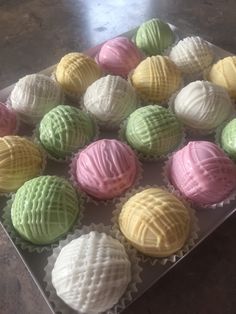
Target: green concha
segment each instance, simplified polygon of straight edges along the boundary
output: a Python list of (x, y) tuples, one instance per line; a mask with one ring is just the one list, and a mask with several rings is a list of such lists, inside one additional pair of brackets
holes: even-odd
[(140, 26), (136, 34), (135, 40), (137, 47), (150, 56), (161, 54), (169, 47), (174, 43), (175, 37), (173, 32), (168, 24), (158, 19), (151, 19)]
[(22, 238), (34, 244), (41, 245), (49, 244), (54, 242), (69, 231), (77, 219), (81, 206), (77, 196), (76, 192), (70, 183), (64, 179), (56, 176), (41, 176), (28, 181), (16, 192), (11, 209), (11, 218), (13, 226)]
[(236, 118), (235, 118), (232, 120), (226, 125), (222, 131), (221, 136), (221, 145), (223, 149), (232, 159), (236, 160)]
[(56, 158), (64, 158), (70, 155), (78, 150), (78, 149), (83, 147), (91, 141), (95, 135), (95, 131), (96, 132), (94, 123), (87, 113), (84, 112), (79, 109), (70, 106), (60, 105), (46, 114), (41, 121), (39, 126), (38, 135), (40, 141), (43, 146), (47, 152), (51, 155)]
[(126, 127), (125, 134), (126, 139), (131, 146), (137, 151), (146, 155), (162, 156), (172, 151), (179, 145), (181, 141), (183, 136), (183, 132), (182, 127), (180, 123), (176, 118), (169, 110), (158, 105), (150, 105), (138, 109), (129, 116)]

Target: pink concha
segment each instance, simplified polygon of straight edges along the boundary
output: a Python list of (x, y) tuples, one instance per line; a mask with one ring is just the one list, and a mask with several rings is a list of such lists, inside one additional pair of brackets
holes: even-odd
[(105, 200), (111, 199), (120, 195), (126, 190), (134, 184), (138, 174), (138, 161), (136, 156), (132, 150), (125, 144), (117, 140), (102, 139), (91, 144), (80, 153), (76, 162), (76, 176), (77, 182), (81, 190), (96, 199)]
[(196, 141), (194, 142), (190, 142), (180, 150), (173, 154), (170, 160), (168, 171), (168, 176), (170, 181), (185, 197), (199, 205), (212, 205), (224, 201), (236, 187), (236, 167), (232, 161), (213, 143), (205, 141)]
[(105, 43), (103, 45), (100, 51), (96, 57), (96, 61), (102, 68), (106, 72), (126, 78), (131, 70), (132, 70), (141, 62), (143, 58), (142, 54), (132, 41), (125, 37), (118, 37), (113, 39), (109, 40)]
[(15, 134), (17, 126), (17, 118), (15, 112), (11, 109), (6, 106), (6, 104), (0, 102), (0, 137), (6, 136)]

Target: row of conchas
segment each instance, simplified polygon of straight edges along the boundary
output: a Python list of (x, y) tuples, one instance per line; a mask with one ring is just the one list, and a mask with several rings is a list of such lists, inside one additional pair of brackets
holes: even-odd
[[(213, 143), (205, 141), (191, 142), (182, 148), (185, 136), (185, 130), (200, 134), (211, 133), (219, 126), (218, 142), (232, 156), (234, 138), (233, 127), (221, 124), (232, 116), (233, 106), (226, 90), (233, 96), (235, 75), (234, 57), (221, 60), (210, 69), (215, 57), (208, 44), (198, 37), (188, 37), (172, 47), (177, 38), (169, 26), (160, 20), (154, 19), (143, 24), (138, 30), (134, 40), (135, 44), (126, 38), (119, 37), (104, 44), (94, 60), (80, 53), (69, 54), (62, 58), (51, 78), (38, 74), (26, 76), (17, 83), (8, 100), (8, 107), (1, 105), (1, 136), (16, 133), (18, 119), (37, 126), (34, 132), (35, 144), (26, 139), (12, 136), (1, 138), (3, 155), (2, 171), (4, 178), (2, 193), (16, 192), (5, 209), (5, 223), (13, 238), (25, 248), (39, 251), (57, 245), (59, 239), (71, 231), (71, 235), (55, 249), (46, 269), (46, 279), (51, 299), (59, 311), (64, 310), (56, 294), (72, 308), (81, 312), (103, 312), (116, 305), (112, 312), (116, 313), (125, 306), (125, 301), (129, 300), (139, 281), (138, 259), (128, 245), (126, 241), (139, 251), (141, 257), (150, 256), (151, 263), (174, 261), (192, 246), (197, 236), (197, 226), (194, 212), (186, 200), (197, 206), (206, 207), (220, 206), (234, 198), (236, 172), (234, 163)], [(105, 201), (121, 197), (129, 189), (128, 193), (119, 200), (113, 214), (113, 231), (91, 226), (86, 229), (75, 230), (80, 223), (83, 210), (83, 195), (90, 201)], [(163, 170), (168, 189), (152, 186), (130, 190), (140, 179), (142, 166), (138, 159), (156, 160), (168, 156)], [(39, 176), (46, 162), (41, 147), (48, 157), (58, 161), (71, 161), (68, 169), (73, 187), (67, 180), (54, 176)], [(93, 142), (99, 134), (97, 124), (103, 129), (120, 129), (120, 136), (131, 148), (124, 143), (116, 140), (102, 140)], [(188, 81), (203, 76), (224, 87), (223, 89), (207, 81), (196, 81), (182, 88)], [(110, 284), (104, 290), (104, 281)], [(77, 108), (78, 104), (82, 106), (83, 111)], [(169, 54), (169, 58), (158, 54)], [(67, 106), (73, 99), (73, 106)], [(25, 146), (26, 141), (31, 150)], [(168, 103), (170, 108), (164, 108)]]

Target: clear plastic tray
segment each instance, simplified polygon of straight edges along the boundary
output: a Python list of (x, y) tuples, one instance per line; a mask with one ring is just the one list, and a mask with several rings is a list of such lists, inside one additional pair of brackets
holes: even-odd
[[(199, 228), (200, 226), (199, 239), (193, 249), (227, 219), (233, 214), (236, 209), (235, 207), (236, 202), (232, 202), (231, 204), (223, 207), (223, 208), (197, 210), (197, 216), (199, 220)], [(43, 270), (47, 262), (47, 258), (52, 252), (34, 253), (29, 253), (28, 251), (24, 251), (17, 247), (16, 248), (21, 255), (31, 274), (38, 285), (44, 297), (45, 285), (43, 281), (44, 274)], [(178, 259), (175, 263), (168, 263), (164, 266), (157, 263), (154, 267), (148, 263), (142, 264), (143, 269), (142, 276), (142, 283), (138, 285), (138, 291), (134, 297), (133, 301), (139, 297), (187, 255), (186, 253), (182, 258)], [(89, 203), (86, 207), (83, 222), (84, 224), (97, 223), (110, 224), (111, 222), (112, 211), (115, 206), (97, 206)], [(154, 184), (164, 185), (161, 174), (163, 163), (161, 162), (147, 162), (143, 163), (144, 170), (141, 185)], [(45, 173), (50, 174), (56, 174), (68, 176), (68, 166), (57, 163), (49, 160), (47, 166)], [(211, 45), (219, 59), (220, 58), (230, 55), (230, 53), (216, 46)], [(14, 85), (12, 85), (0, 91), (0, 101), (5, 101)], [(91, 56), (95, 56), (96, 52), (100, 50), (100, 46), (95, 47), (84, 52)], [(116, 137), (116, 134), (112, 133), (102, 133), (100, 137), (107, 138)], [(50, 75), (55, 66), (53, 66), (41, 72), (45, 74)], [(5, 203), (4, 197), (0, 201), (0, 214), (2, 214), (2, 209)], [(135, 32), (134, 30), (123, 35), (131, 38)], [(23, 134), (29, 135), (29, 129), (24, 129)], [(181, 33), (175, 29), (179, 37), (183, 37)], [(68, 308), (68, 313), (75, 313)]]

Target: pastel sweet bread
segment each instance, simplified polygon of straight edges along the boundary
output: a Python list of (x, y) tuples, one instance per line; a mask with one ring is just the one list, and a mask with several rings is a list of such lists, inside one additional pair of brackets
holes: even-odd
[(107, 129), (113, 129), (119, 127), (120, 123), (132, 113), (138, 106), (138, 98), (136, 93), (134, 89), (126, 80), (119, 76), (108, 75), (99, 79), (89, 86), (84, 95), (83, 99), (83, 103), (84, 107), (91, 115), (95, 117), (99, 125), (103, 126)]
[(208, 80), (216, 84), (225, 88), (233, 99), (236, 100), (236, 56), (229, 56), (227, 57), (222, 59), (213, 65), (208, 74)]
[(166, 257), (173, 254), (183, 247), (187, 240), (189, 235), (191, 221), (189, 211), (183, 203), (176, 197), (172, 194), (160, 188), (147, 188), (142, 191), (137, 193), (129, 198), (124, 204), (119, 215), (118, 221), (120, 230), (128, 241), (139, 251), (149, 256), (156, 257)]
[(77, 108), (69, 106), (62, 105), (56, 107), (46, 114), (39, 124), (38, 133), (38, 138), (41, 144), (46, 151), (53, 157), (57, 159), (64, 159), (69, 156), (73, 153), (87, 144), (93, 139), (96, 133), (96, 129), (94, 121), (90, 117), (86, 112), (84, 112)]
[(16, 192), (11, 209), (11, 217), (13, 226), (22, 238), (36, 245), (46, 245), (54, 242), (69, 231), (78, 217), (79, 209), (79, 202), (77, 198), (76, 192), (69, 182), (62, 178), (54, 176), (41, 176), (28, 181)]
[(71, 241), (65, 246), (61, 250), (56, 260), (52, 273), (52, 283), (58, 296), (68, 305), (76, 311), (83, 313), (102, 313), (109, 309), (117, 303), (126, 290), (128, 285), (131, 280), (131, 264), (123, 245), (119, 241), (104, 233), (91, 231), (91, 232)]
[(217, 85), (207, 81), (194, 81), (184, 87), (177, 95), (174, 101), (173, 106), (174, 113), (181, 122), (188, 127), (195, 130), (199, 130), (209, 132), (213, 130), (226, 120), (232, 115), (233, 111), (233, 107), (232, 102), (227, 91), (223, 88)]
[(212, 64), (214, 59), (214, 55), (212, 50), (209, 44), (201, 38), (197, 36), (193, 36), (191, 37), (187, 37), (177, 43), (171, 50), (169, 54), (170, 59), (175, 63), (184, 75), (191, 75), (202, 74), (204, 70), (208, 68)]
[(134, 149), (148, 157), (154, 156), (159, 157), (168, 153), (174, 150), (181, 142), (183, 136), (183, 132), (182, 127), (180, 123), (176, 118), (174, 114), (167, 109), (161, 106), (155, 105), (150, 105), (143, 107), (139, 108), (130, 115), (127, 121), (124, 132), (125, 134), (125, 138), (129, 145)]
[(220, 148), (212, 142), (204, 141), (191, 141), (181, 149), (173, 154), (169, 160), (168, 173), (168, 177), (170, 182), (176, 189), (180, 191), (183, 196), (193, 202), (201, 206), (209, 206), (224, 201), (236, 187), (236, 167), (232, 160), (228, 158)]
[(75, 184), (84, 192), (93, 198), (100, 200), (107, 200), (119, 196), (134, 184), (139, 174), (139, 167), (138, 160), (135, 154), (129, 146), (115, 139), (103, 139), (92, 143), (80, 152), (74, 159), (72, 163), (72, 170)]
[(20, 79), (15, 85), (11, 93), (9, 98), (12, 108), (16, 111), (20, 118), (20, 119), (29, 124), (34, 124), (38, 123), (45, 114), (53, 108), (64, 103), (64, 94), (61, 89), (59, 85), (53, 80), (49, 77), (42, 74), (30, 74), (32, 75), (27, 75)]
[(174, 63), (168, 57), (158, 56), (153, 56), (147, 58), (140, 63), (129, 76), (131, 83), (136, 90), (144, 100), (156, 102), (160, 102), (167, 101), (173, 93), (177, 91), (180, 87), (182, 82), (181, 72)]
[(82, 53), (73, 52), (67, 54), (61, 59), (56, 68), (55, 76), (57, 81), (60, 85), (64, 91), (66, 93), (72, 96), (80, 97), (85, 91), (89, 85), (102, 76), (102, 73), (100, 68), (92, 58)]
[(96, 57), (96, 61), (101, 67), (104, 71), (110, 74), (117, 75), (126, 78), (130, 72), (132, 70), (138, 65), (143, 58), (142, 54), (136, 46), (132, 41), (125, 37), (116, 37), (116, 38), (109, 40), (103, 44), (101, 48)]
[(44, 161), (44, 157), (41, 151), (38, 146), (29, 140), (18, 136), (6, 136), (1, 138), (0, 139), (0, 193), (8, 193), (16, 191), (23, 183), (37, 176), (39, 176), (43, 169)]
[(138, 48), (139, 48), (143, 51), (149, 56), (161, 54), (169, 47), (173, 44), (175, 37), (173, 32), (168, 24), (156, 18), (145, 22), (141, 24), (137, 31), (135, 38), (135, 42)]
[(236, 160), (236, 118), (233, 119), (225, 125), (221, 132), (220, 137), (220, 144), (223, 149), (229, 157), (235, 160)]

